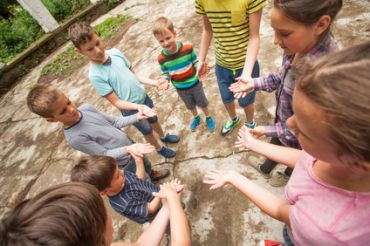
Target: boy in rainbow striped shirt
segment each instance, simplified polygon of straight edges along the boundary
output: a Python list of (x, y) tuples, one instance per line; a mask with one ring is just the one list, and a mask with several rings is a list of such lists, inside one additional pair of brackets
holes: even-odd
[(172, 22), (168, 19), (164, 17), (160, 17), (155, 21), (153, 29), (153, 34), (163, 49), (157, 59), (164, 75), (165, 76), (157, 81), (157, 85), (160, 90), (167, 90), (169, 86), (169, 82), (172, 82), (178, 93), (181, 98), (194, 117), (190, 125), (190, 128), (193, 133), (200, 122), (200, 115), (198, 114), (196, 106), (200, 107), (206, 116), (206, 121), (209, 132), (214, 132), (216, 127), (208, 109), (208, 101), (206, 97), (201, 82), (205, 80), (205, 76), (199, 77), (197, 75), (197, 65), (198, 63), (197, 56), (191, 44), (184, 44), (176, 41), (176, 33)]

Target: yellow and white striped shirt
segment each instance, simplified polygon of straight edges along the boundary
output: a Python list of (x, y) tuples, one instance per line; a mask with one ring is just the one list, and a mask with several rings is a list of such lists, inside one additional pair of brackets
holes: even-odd
[(243, 68), (245, 61), (246, 54), (249, 38), (249, 15), (259, 10), (268, 4), (266, 0), (195, 0), (196, 6), (196, 13), (207, 16), (212, 27), (215, 39), (216, 51), (216, 61), (218, 65), (234, 70)]

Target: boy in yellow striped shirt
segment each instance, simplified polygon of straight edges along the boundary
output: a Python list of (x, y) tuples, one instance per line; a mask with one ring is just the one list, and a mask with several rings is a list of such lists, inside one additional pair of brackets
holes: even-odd
[[(205, 64), (206, 57), (211, 40), (214, 34), (215, 39), (216, 55), (216, 76), (222, 99), (230, 119), (222, 128), (221, 133), (224, 136), (239, 124), (240, 119), (236, 114), (234, 99), (234, 94), (228, 89), (231, 84), (242, 79), (246, 82), (249, 77), (259, 77), (259, 67), (257, 59), (256, 60), (259, 46), (259, 34), (260, 22), (262, 14), (262, 8), (267, 5), (267, 0), (239, 0), (235, 1), (225, 0), (196, 0), (196, 13), (203, 15), (203, 27), (199, 59), (198, 68), (198, 75), (202, 75), (206, 71)], [(253, 91), (246, 96), (239, 99), (239, 105), (244, 109), (246, 117), (246, 127), (253, 128), (257, 125), (253, 119), (254, 113), (255, 92)]]

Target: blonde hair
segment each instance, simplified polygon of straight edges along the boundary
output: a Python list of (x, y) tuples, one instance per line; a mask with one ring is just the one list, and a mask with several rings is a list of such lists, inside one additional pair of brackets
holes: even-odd
[(154, 23), (154, 25), (152, 31), (154, 36), (158, 35), (159, 34), (163, 34), (166, 30), (173, 32), (171, 33), (175, 33), (174, 26), (172, 22), (168, 18), (164, 17), (159, 17)]
[(51, 108), (53, 105), (59, 98), (59, 97), (64, 94), (58, 90), (55, 89), (48, 85), (44, 85), (38, 84), (32, 88), (27, 97), (27, 105), (31, 112), (32, 112), (41, 116), (45, 118), (48, 117), (52, 117), (53, 115)]
[(89, 25), (83, 22), (78, 22), (71, 25), (68, 30), (68, 35), (75, 47), (79, 48), (81, 44), (84, 44), (90, 41), (91, 41), (93, 34), (97, 34), (96, 33), (93, 28)]
[(369, 94), (370, 90), (370, 41), (329, 55), (320, 59), (312, 65), (308, 67), (303, 76), (297, 82), (297, 88), (324, 111), (327, 116), (326, 121), (329, 130), (330, 138), (338, 147), (339, 156), (343, 154), (349, 154), (355, 157), (359, 161), (370, 162), (370, 98)]

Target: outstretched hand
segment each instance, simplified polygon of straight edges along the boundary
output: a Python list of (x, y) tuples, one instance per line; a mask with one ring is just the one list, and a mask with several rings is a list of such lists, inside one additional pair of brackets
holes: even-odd
[(129, 145), (127, 148), (127, 152), (134, 157), (137, 156), (142, 158), (145, 154), (148, 154), (154, 151), (154, 146), (148, 143), (146, 144), (134, 143), (136, 144)]
[(142, 115), (149, 117), (149, 118), (152, 117), (156, 116), (156, 112), (155, 109), (153, 109), (143, 104), (139, 104), (138, 107), (139, 116)]
[(157, 192), (153, 192), (153, 195), (162, 199), (167, 199), (170, 197), (175, 197), (180, 200), (183, 189), (183, 185), (181, 183), (178, 179), (176, 179), (169, 182), (166, 182), (160, 185), (160, 190)]
[(207, 184), (211, 184), (210, 189), (211, 190), (223, 187), (224, 186), (230, 182), (230, 176), (231, 176), (233, 171), (224, 171), (213, 169), (215, 170), (207, 171), (204, 176), (203, 183)]
[(161, 78), (156, 81), (156, 85), (159, 90), (163, 91), (168, 89), (169, 87), (169, 80), (167, 78), (163, 77)]
[(204, 82), (206, 79), (207, 74), (210, 72), (210, 68), (206, 62), (203, 62), (199, 61), (197, 67), (197, 75), (199, 79), (199, 81)]
[(242, 151), (249, 151), (253, 145), (253, 141), (256, 139), (252, 136), (251, 131), (253, 130), (248, 128), (244, 126), (240, 128), (238, 134), (238, 139), (235, 143), (235, 147)]
[(234, 97), (238, 99), (244, 97), (250, 92), (254, 89), (254, 83), (252, 78), (247, 78), (247, 79), (240, 77), (239, 77), (235, 79), (236, 81), (236, 82), (230, 85), (229, 90), (234, 93)]

